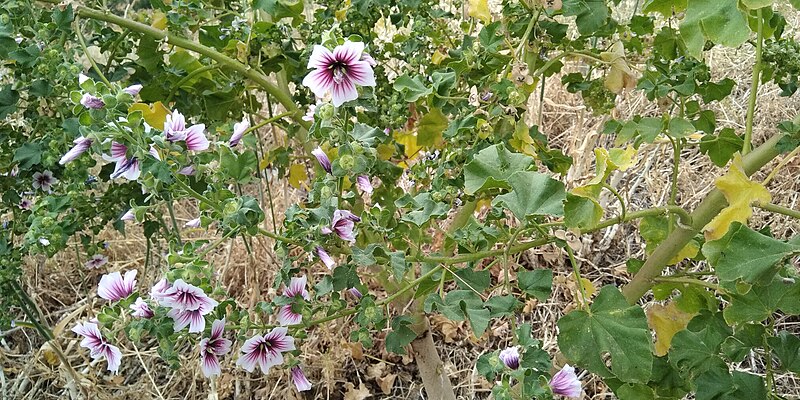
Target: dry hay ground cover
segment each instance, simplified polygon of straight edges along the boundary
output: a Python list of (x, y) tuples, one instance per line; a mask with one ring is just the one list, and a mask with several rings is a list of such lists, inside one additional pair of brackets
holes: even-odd
[[(314, 327), (302, 345), (303, 363), (315, 389), (300, 395), (289, 381), (286, 371), (275, 369), (266, 376), (234, 368), (235, 356), (223, 357), (223, 375), (210, 385), (200, 371), (195, 348), (185, 344), (180, 351), (188, 368), (171, 371), (152, 347), (139, 348), (120, 340), (124, 360), (119, 375), (109, 375), (88, 357), (69, 328), (102, 306), (95, 293), (99, 277), (107, 271), (138, 269), (139, 288), (147, 288), (162, 276), (164, 264), (156, 244), (153, 259), (145, 269), (145, 240), (140, 229), (129, 224), (126, 236), (110, 230), (104, 233), (110, 261), (105, 270), (87, 271), (76, 252), (64, 252), (54, 259), (32, 258), (27, 261), (24, 285), (40, 308), (44, 319), (53, 329), (73, 368), (84, 378), (94, 399), (343, 399), (350, 400), (386, 398), (426, 399), (413, 358), (386, 353), (380, 333), (373, 348), (363, 348), (346, 340), (355, 324), (346, 319)], [(545, 81), (544, 101), (540, 103), (537, 89), (529, 104), (528, 118), (576, 160), (565, 181), (569, 188), (580, 184), (593, 170), (592, 148), (612, 145), (612, 139), (599, 134), (607, 117), (597, 117), (584, 107), (580, 98), (565, 91), (556, 76)], [(0, 398), (5, 399), (67, 399), (76, 389), (67, 387), (66, 370), (37, 333), (19, 327), (0, 333)], [(475, 338), (464, 322), (452, 322), (435, 315), (431, 318), (435, 340), (460, 399), (488, 398), (491, 385), (474, 371), (475, 360), (482, 354), (510, 344), (510, 325), (496, 319), (482, 338)], [(271, 283), (279, 262), (273, 252), (271, 239), (257, 238), (249, 254), (241, 240), (232, 241), (207, 256), (217, 267), (219, 283), (245, 307), (276, 295)], [(556, 321), (575, 306), (577, 286), (568, 271), (564, 255), (553, 246), (534, 249), (514, 260), (514, 268), (552, 268), (555, 274), (552, 296), (545, 302), (529, 301), (517, 322), (530, 322), (546, 350), (556, 355)], [(629, 278), (624, 263), (630, 257), (643, 256), (643, 242), (632, 225), (622, 225), (570, 240), (577, 251), (582, 274), (596, 287), (606, 284), (624, 285)], [(668, 142), (641, 146), (637, 166), (613, 177), (613, 185), (625, 195), (629, 211), (664, 204), (669, 190), (672, 152)], [(739, 83), (730, 97), (714, 106), (719, 125), (742, 131), (749, 88), (749, 67), (753, 62), (752, 48), (736, 50), (716, 49), (707, 60), (717, 80), (728, 76)], [(681, 153), (679, 204), (692, 209), (712, 187), (713, 183), (703, 178), (724, 172), (699, 154), (697, 146), (690, 146)], [(771, 84), (761, 86), (754, 135), (757, 143), (775, 133), (776, 122), (793, 118), (800, 110), (797, 98), (778, 97), (779, 88)], [(769, 186), (775, 203), (797, 209), (800, 203), (800, 159), (791, 162)], [(613, 118), (625, 119), (635, 115), (660, 115), (662, 110), (635, 91), (620, 96)], [(756, 211), (752, 226), (771, 225), (775, 236), (785, 238), (798, 233), (800, 225), (788, 217)], [(299, 200), (303, 193), (289, 186), (284, 178), (270, 182), (277, 225), (284, 209)], [(613, 394), (589, 374), (581, 373), (586, 399), (613, 399)], [(794, 375), (778, 376), (779, 392), (788, 397), (800, 395), (800, 383)], [(763, 374), (763, 360), (753, 354), (736, 368)], [(800, 320), (778, 317), (776, 328), (800, 333)], [(183, 222), (195, 217), (196, 204), (180, 204), (177, 211)], [(184, 230), (186, 237), (216, 239), (215, 231)], [(604, 198), (609, 215), (620, 211), (613, 198)], [(311, 281), (328, 272), (320, 265), (309, 271)], [(268, 145), (281, 135), (263, 131), (262, 138)], [(762, 180), (773, 164), (754, 177)], [(495, 280), (501, 272), (498, 267), (492, 267)], [(268, 212), (265, 224), (271, 228), (273, 223)]]

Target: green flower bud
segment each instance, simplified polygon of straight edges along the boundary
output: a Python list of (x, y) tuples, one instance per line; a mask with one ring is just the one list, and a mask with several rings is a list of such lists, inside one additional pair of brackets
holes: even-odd
[(323, 199), (329, 199), (333, 194), (332, 190), (327, 186), (323, 186), (320, 190), (320, 197)]
[(333, 105), (329, 103), (325, 103), (320, 105), (317, 109), (317, 113), (320, 118), (324, 121), (329, 120), (334, 116), (334, 113), (335, 109)]
[(224, 205), (223, 209), (223, 213), (225, 217), (228, 217), (233, 215), (237, 213), (239, 209), (239, 205), (237, 201), (232, 199), (228, 201)]
[(342, 155), (339, 159), (339, 161), (340, 167), (346, 171), (348, 171), (352, 170), (355, 166), (355, 160), (353, 156), (349, 155), (345, 154), (347, 155)]
[(351, 146), (353, 153), (358, 154), (363, 154), (364, 150), (363, 146), (359, 143), (357, 142), (353, 142), (352, 141)]

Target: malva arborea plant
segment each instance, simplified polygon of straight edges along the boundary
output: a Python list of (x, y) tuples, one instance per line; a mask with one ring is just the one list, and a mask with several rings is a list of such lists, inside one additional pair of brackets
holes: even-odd
[[(800, 338), (791, 323), (800, 313), (799, 214), (792, 196), (800, 145), (798, 4), (767, 1), (585, 1), (343, 2), (136, 2), (129, 7), (94, 7), (95, 2), (6, 1), (0, 5), (0, 223), (0, 335), (12, 353), (5, 376), (9, 398), (112, 398), (131, 388), (154, 397), (222, 398), (245, 382), (247, 392), (314, 398), (411, 397), (451, 400), (485, 395), (498, 400), (596, 397), (682, 399), (793, 397)], [(719, 60), (739, 59), (735, 72)]]

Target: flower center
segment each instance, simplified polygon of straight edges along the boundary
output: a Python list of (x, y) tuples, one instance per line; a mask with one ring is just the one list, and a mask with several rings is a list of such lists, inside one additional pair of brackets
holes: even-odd
[(336, 84), (340, 84), (345, 78), (347, 71), (347, 65), (341, 61), (337, 61), (332, 63), (330, 67), (333, 71), (333, 79)]

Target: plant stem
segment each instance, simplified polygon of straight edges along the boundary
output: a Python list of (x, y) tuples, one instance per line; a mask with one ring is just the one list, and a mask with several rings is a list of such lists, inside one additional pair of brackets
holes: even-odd
[(786, 207), (770, 203), (764, 204), (756, 204), (757, 207), (767, 211), (784, 215), (798, 219), (800, 219), (800, 211), (796, 210)]
[(189, 73), (177, 83), (173, 87), (164, 103), (168, 104), (173, 100), (174, 96), (178, 89), (189, 81), (193, 78), (203, 73), (220, 67), (218, 64), (211, 64), (198, 68), (194, 70)]
[(178, 227), (174, 211), (173, 205), (173, 201), (172, 196), (168, 195), (166, 199), (166, 204), (169, 214), (174, 234), (176, 238), (178, 244), (181, 248), (183, 246), (182, 241), (180, 235), (180, 231)]
[[(77, 4), (73, 4), (75, 15), (82, 17), (111, 23), (157, 40), (164, 40), (168, 43), (204, 55), (225, 66), (243, 75), (256, 83), (277, 100), (290, 112), (293, 120), (307, 130), (311, 125), (306, 121), (302, 120), (303, 113), (297, 107), (288, 91), (282, 90), (269, 80), (267, 76), (244, 64), (224, 54), (204, 45), (168, 32), (103, 11), (87, 7)], [(61, 0), (38, 0), (45, 3), (59, 4)]]
[(752, 145), (752, 136), (754, 115), (757, 99), (757, 93), (759, 85), (762, 66), (763, 29), (762, 9), (757, 9), (757, 36), (756, 43), (755, 64), (753, 68), (752, 75), (751, 89), (749, 97), (746, 117), (744, 143), (742, 149), (742, 155), (746, 155), (751, 151)]
[(619, 193), (619, 192), (606, 182), (602, 182), (602, 186), (611, 192), (616, 198), (619, 201), (621, 209), (621, 213), (620, 218), (621, 220), (625, 220), (627, 212), (625, 202), (623, 198)]
[(98, 75), (103, 82), (111, 89), (111, 84), (100, 69), (93, 58), (89, 53), (82, 32), (80, 28), (80, 19), (76, 16), (74, 23), (74, 28), (79, 43), (85, 55), (89, 61), (93, 69)]
[(587, 297), (580, 273), (574, 253), (567, 242), (564, 247), (569, 257), (570, 261), (580, 293), (582, 298), (582, 302), (581, 306), (584, 310), (588, 310), (588, 301)]
[[(658, 277), (667, 263), (719, 213), (727, 204), (725, 197), (720, 191), (715, 189), (709, 193), (691, 215), (691, 224), (678, 225), (669, 235), (654, 251), (642, 267), (635, 275), (629, 284), (622, 288), (623, 295), (629, 303), (634, 304), (648, 291), (654, 282), (654, 278)], [(780, 134), (773, 137), (744, 157), (744, 168), (747, 175), (752, 174), (778, 155), (779, 151), (775, 146), (784, 135)]]
[(782, 168), (796, 156), (800, 153), (800, 145), (794, 149), (786, 156), (782, 159), (776, 167), (772, 169), (768, 175), (761, 184), (767, 186)]
[[(670, 181), (670, 193), (668, 203), (671, 206), (677, 206), (676, 202), (678, 190), (678, 182), (681, 147), (681, 143), (680, 139), (676, 140), (669, 136), (667, 136), (672, 145), (673, 151), (673, 158), (672, 173)], [(670, 215), (668, 227), (668, 231), (671, 232), (674, 224), (674, 217)]]
[(183, 189), (189, 194), (196, 199), (200, 201), (205, 203), (221, 214), (223, 213), (221, 206), (216, 202), (214, 202), (209, 199), (196, 191), (187, 184), (180, 179), (176, 177), (175, 182)]

